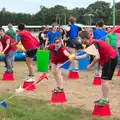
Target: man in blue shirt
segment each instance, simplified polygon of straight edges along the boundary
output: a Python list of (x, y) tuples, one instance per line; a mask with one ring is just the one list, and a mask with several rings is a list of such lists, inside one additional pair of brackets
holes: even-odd
[(104, 22), (100, 20), (100, 21), (97, 22), (96, 26), (97, 26), (96, 30), (93, 31), (93, 33), (94, 39), (98, 40), (102, 40), (105, 41), (107, 33), (103, 28)]
[[(96, 31), (95, 29), (93, 32), (94, 39), (98, 40), (102, 40), (105, 41), (107, 34), (107, 32), (103, 29), (104, 23), (104, 22), (105, 21), (99, 20), (96, 25), (97, 29), (96, 27)], [(102, 67), (98, 64), (100, 63), (96, 63), (95, 68), (96, 72), (95, 70), (95, 77), (101, 77), (102, 71)]]
[(56, 38), (60, 38), (61, 36), (60, 32), (58, 32), (57, 27), (57, 25), (55, 23), (52, 28), (52, 31), (48, 32), (48, 37), (45, 44), (45, 48), (46, 48), (48, 44), (49, 44), (49, 45), (54, 43), (54, 41)]
[[(68, 39), (67, 44), (68, 50), (69, 50), (71, 54), (75, 54), (76, 50), (82, 49), (81, 48), (82, 46), (81, 45), (79, 41), (78, 42), (78, 37), (79, 31), (83, 30), (79, 27), (80, 26), (75, 25), (76, 19), (74, 17), (70, 17), (69, 20), (69, 29), (66, 30), (67, 32)], [(70, 69), (70, 72), (73, 72), (78, 71), (77, 65), (77, 61), (75, 60), (73, 60), (72, 63), (72, 69)]]

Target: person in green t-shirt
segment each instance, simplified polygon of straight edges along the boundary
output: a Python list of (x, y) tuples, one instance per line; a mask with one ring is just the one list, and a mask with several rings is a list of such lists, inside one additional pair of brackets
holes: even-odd
[(107, 36), (106, 42), (116, 50), (116, 47), (117, 37), (116, 33), (109, 33)]
[(6, 31), (6, 34), (10, 37), (15, 41), (16, 41), (16, 32), (13, 30), (12, 25), (13, 24), (8, 24), (8, 29), (10, 30)]

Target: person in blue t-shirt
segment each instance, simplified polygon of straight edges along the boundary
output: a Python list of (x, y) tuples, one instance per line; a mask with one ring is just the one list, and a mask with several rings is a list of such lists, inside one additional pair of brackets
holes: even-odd
[[(96, 28), (97, 26), (96, 30), (93, 31), (93, 35), (94, 37), (93, 38), (97, 40), (101, 40), (105, 41), (107, 34), (107, 32), (103, 29), (104, 25), (104, 21), (100, 20), (96, 23)], [(95, 68), (95, 77), (101, 77), (102, 71), (102, 67), (98, 64), (100, 63), (96, 63)]]
[[(54, 44), (55, 39), (57, 38), (61, 38), (61, 35), (57, 28), (57, 25), (55, 24), (53, 24), (52, 29), (49, 33), (48, 31), (47, 38), (45, 44), (44, 50), (45, 49), (46, 49), (48, 45)], [(49, 68), (51, 69), (51, 64), (50, 62)]]
[(93, 31), (93, 33), (94, 39), (98, 40), (102, 40), (105, 41), (107, 33), (103, 28), (104, 24), (105, 23), (101, 20), (97, 22), (96, 26), (97, 26), (96, 30)]
[(48, 32), (48, 36), (47, 34), (48, 37), (45, 44), (45, 48), (48, 46), (46, 45), (54, 44), (54, 40), (57, 38), (60, 38), (61, 36), (60, 32), (57, 30), (57, 25), (55, 23), (52, 27), (52, 31)]
[[(67, 30), (66, 28), (68, 40), (67, 43), (67, 45), (65, 46), (67, 46), (69, 51), (70, 51), (71, 54), (75, 54), (76, 50), (77, 48), (77, 50), (81, 49), (82, 45), (81, 44), (78, 40), (78, 37), (79, 31), (83, 30), (80, 28), (82, 27), (80, 27), (76, 25), (75, 26), (76, 18), (72, 17), (70, 17), (69, 20), (69, 24)], [(73, 72), (78, 71), (77, 65), (77, 61), (75, 60), (73, 60), (72, 63), (72, 69), (70, 69), (70, 72)]]

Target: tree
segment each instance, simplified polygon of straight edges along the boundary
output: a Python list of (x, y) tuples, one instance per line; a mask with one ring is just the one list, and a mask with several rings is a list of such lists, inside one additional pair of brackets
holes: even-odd
[(78, 7), (74, 8), (74, 9), (69, 11), (69, 16), (73, 16), (77, 19), (77, 23), (87, 24), (86, 23), (86, 21), (84, 19), (84, 15), (86, 12), (85, 8), (79, 8)]
[(34, 23), (32, 24), (39, 25), (44, 25), (48, 19), (46, 19), (47, 14), (48, 12), (48, 8), (44, 7), (41, 7), (41, 10), (39, 12), (34, 15), (33, 19)]
[(116, 24), (119, 25), (120, 25), (120, 10), (119, 8), (116, 12)]
[(120, 9), (120, 2), (119, 2), (117, 3), (116, 3), (115, 7), (117, 8), (115, 9)]
[(94, 3), (89, 5), (87, 8), (87, 13), (93, 14), (94, 16), (94, 20), (97, 21), (100, 19), (103, 19), (106, 24), (108, 23), (109, 18), (112, 14), (111, 13), (110, 3), (109, 3), (102, 1), (98, 1)]
[[(18, 13), (12, 13), (5, 10), (7, 9), (3, 8), (0, 12), (0, 26), (5, 25), (9, 24), (7, 23), (13, 23), (11, 24), (17, 25), (21, 23), (24, 23), (28, 25), (47, 25), (47, 24), (51, 25), (56, 22), (62, 25), (67, 23), (68, 25), (68, 22), (67, 22), (70, 16), (72, 16), (76, 17), (77, 21), (77, 23), (87, 24), (91, 24), (94, 23), (100, 19), (103, 19), (105, 22), (105, 24), (112, 24), (112, 9), (110, 7), (110, 3), (109, 3), (102, 1), (98, 1), (94, 3), (89, 5), (86, 9), (84, 8), (79, 8), (77, 7), (71, 10), (68, 10), (65, 6), (57, 5), (53, 7), (49, 8), (44, 7), (46, 6), (41, 6), (40, 4), (40, 11), (37, 12), (37, 13), (30, 15), (32, 14)], [(119, 21), (119, 15), (120, 3), (119, 1), (116, 5), (117, 11), (116, 10), (117, 17), (116, 21), (118, 25)]]
[(48, 23), (52, 24), (56, 22), (60, 24), (65, 24), (65, 20), (68, 20), (66, 19), (68, 16), (68, 11), (66, 7), (59, 5), (57, 5), (49, 9), (49, 16), (50, 14), (49, 18), (50, 22)]

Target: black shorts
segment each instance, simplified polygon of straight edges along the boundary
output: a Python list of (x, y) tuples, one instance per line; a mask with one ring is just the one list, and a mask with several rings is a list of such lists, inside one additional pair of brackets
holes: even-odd
[(112, 80), (113, 75), (116, 67), (117, 65), (117, 61), (118, 57), (116, 57), (113, 59), (109, 58), (109, 61), (103, 66), (102, 71), (102, 77), (100, 77), (104, 80)]
[(77, 40), (73, 39), (69, 39), (71, 40), (66, 41), (66, 46), (71, 48), (75, 48), (76, 50), (83, 49), (83, 47), (81, 43)]
[(37, 52), (37, 49), (32, 49), (34, 50), (30, 50), (26, 52), (26, 57), (33, 58), (34, 58)]

